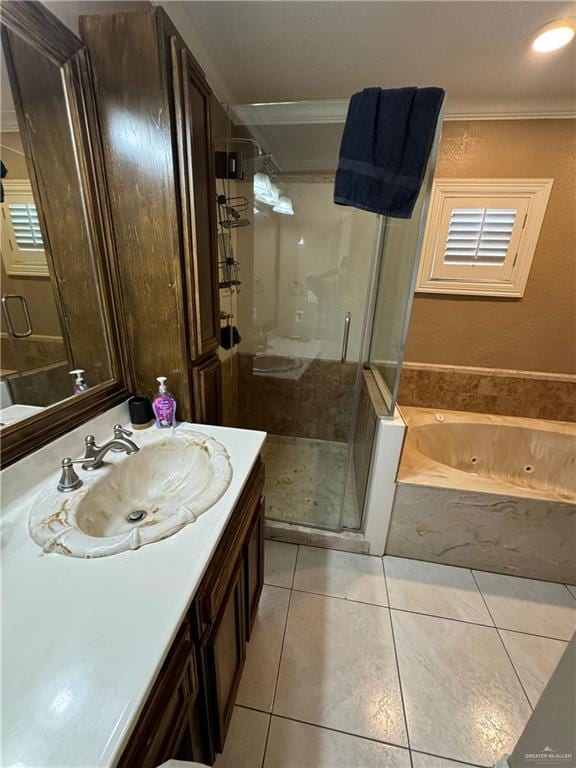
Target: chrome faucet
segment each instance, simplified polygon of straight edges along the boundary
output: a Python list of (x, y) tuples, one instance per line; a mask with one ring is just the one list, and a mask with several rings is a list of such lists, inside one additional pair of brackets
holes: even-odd
[(119, 452), (124, 452), (129, 455), (139, 451), (139, 447), (129, 439), (133, 433), (124, 429), (118, 423), (114, 428), (114, 437), (101, 446), (97, 446), (94, 435), (88, 435), (85, 439), (85, 454), (83, 458), (74, 460), (69, 457), (63, 459), (61, 465), (62, 472), (57, 487), (60, 492), (69, 492), (80, 488), (83, 482), (74, 469), (74, 464), (80, 463), (85, 471), (91, 471), (102, 466), (105, 455), (110, 451)]
[(88, 435), (85, 439), (85, 454), (82, 469), (89, 471), (95, 470), (102, 466), (104, 458), (108, 452), (123, 452), (129, 455), (133, 454), (139, 451), (138, 447), (133, 441), (129, 439), (133, 433), (124, 429), (118, 424), (114, 426), (114, 437), (101, 446), (98, 446), (93, 435)]

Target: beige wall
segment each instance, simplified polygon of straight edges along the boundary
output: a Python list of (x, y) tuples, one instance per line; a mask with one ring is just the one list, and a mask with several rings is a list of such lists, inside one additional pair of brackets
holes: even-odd
[(486, 121), (449, 122), (444, 125), (436, 177), (554, 177), (554, 183), (524, 297), (517, 299), (431, 295), (416, 295), (409, 330), (406, 361), (551, 372), (576, 373), (576, 120)]
[[(6, 294), (10, 293), (23, 294), (27, 300), (34, 334), (62, 337), (51, 281), (49, 277), (34, 277), (26, 276), (14, 277), (6, 274), (3, 259), (0, 268), (0, 281), (2, 293)], [(25, 159), (22, 155), (23, 149), (21, 138), (19, 132), (5, 132), (0, 134), (0, 142), (3, 146), (0, 154), (7, 168), (6, 180), (28, 179), (28, 172)], [(0, 329), (5, 331), (3, 316), (0, 320)], [(8, 147), (13, 147), (16, 151), (12, 153)]]

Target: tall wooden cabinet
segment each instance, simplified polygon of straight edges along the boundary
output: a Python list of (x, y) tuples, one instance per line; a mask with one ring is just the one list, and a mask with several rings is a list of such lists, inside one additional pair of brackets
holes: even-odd
[(203, 73), (165, 12), (160, 7), (146, 11), (80, 17), (80, 33), (88, 48), (93, 69), (113, 227), (116, 240), (135, 384), (139, 393), (153, 395), (156, 375), (165, 375), (177, 399), (179, 419), (220, 423), (220, 368), (218, 358), (219, 315), (214, 160), (211, 115), (212, 94)]

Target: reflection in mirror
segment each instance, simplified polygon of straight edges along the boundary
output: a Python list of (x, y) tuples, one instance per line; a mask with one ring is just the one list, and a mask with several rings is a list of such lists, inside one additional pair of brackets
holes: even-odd
[(112, 374), (97, 271), (91, 246), (76, 150), (73, 103), (67, 98), (63, 69), (13, 32), (2, 28), (0, 141), (1, 149), (2, 193), (0, 206), (1, 248), (0, 377), (1, 396), (0, 425), (4, 427), (26, 418), (51, 405), (111, 379)]

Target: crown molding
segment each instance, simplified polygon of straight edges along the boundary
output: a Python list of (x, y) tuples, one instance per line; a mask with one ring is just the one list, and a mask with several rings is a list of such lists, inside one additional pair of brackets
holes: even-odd
[[(341, 123), (345, 121), (349, 99), (329, 100), (238, 105), (231, 107), (237, 124), (248, 125), (296, 125)], [(576, 110), (563, 108), (553, 109), (548, 105), (542, 110), (515, 108), (503, 105), (497, 109), (484, 107), (470, 110), (467, 104), (449, 103), (443, 117), (447, 121), (555, 119), (576, 119)]]
[(199, 31), (193, 20), (188, 3), (180, 0), (151, 0), (151, 4), (155, 6), (161, 6), (165, 11), (192, 52), (203, 71), (210, 86), (219, 102), (223, 104), (233, 104), (235, 100), (211, 53), (205, 44)]

